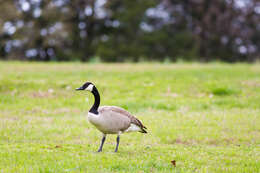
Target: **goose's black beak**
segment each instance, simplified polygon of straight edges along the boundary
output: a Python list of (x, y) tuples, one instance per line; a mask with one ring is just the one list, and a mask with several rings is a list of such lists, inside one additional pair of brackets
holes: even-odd
[(83, 87), (78, 87), (80, 88), (76, 88), (75, 90), (84, 90)]

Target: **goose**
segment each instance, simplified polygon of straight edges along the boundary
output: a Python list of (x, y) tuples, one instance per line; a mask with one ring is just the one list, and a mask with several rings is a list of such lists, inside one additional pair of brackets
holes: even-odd
[(143, 123), (124, 109), (116, 106), (100, 106), (99, 108), (100, 102), (100, 96), (98, 91), (96, 87), (93, 83), (89, 82), (86, 82), (80, 87), (75, 90), (86, 90), (91, 92), (94, 96), (94, 103), (92, 107), (90, 109), (88, 113), (88, 118), (89, 122), (95, 126), (102, 134), (103, 135), (100, 146), (98, 150), (98, 152), (102, 152), (103, 145), (106, 139), (106, 135), (109, 134), (117, 134), (116, 142), (117, 142), (115, 150), (116, 153), (118, 150), (119, 143), (121, 134), (127, 132), (137, 132), (146, 133), (148, 132), (144, 129), (148, 129), (142, 124)]

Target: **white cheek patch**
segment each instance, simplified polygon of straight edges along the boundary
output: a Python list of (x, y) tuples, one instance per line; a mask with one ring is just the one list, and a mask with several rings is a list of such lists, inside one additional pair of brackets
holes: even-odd
[(94, 86), (95, 85), (92, 84), (88, 85), (88, 87), (84, 90), (92, 91)]

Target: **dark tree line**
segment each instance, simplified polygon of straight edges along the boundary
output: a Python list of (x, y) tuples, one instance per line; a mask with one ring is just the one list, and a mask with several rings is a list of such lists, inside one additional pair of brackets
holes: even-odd
[(98, 56), (103, 61), (129, 61), (152, 60), (162, 61), (167, 59), (173, 61), (180, 59), (191, 61), (196, 60), (204, 61), (219, 60), (231, 62), (240, 61), (247, 61), (251, 62), (260, 59), (260, 2), (256, 0), (155, 0), (7, 0), (0, 0), (0, 59), (9, 59), (38, 60), (50, 61), (51, 60), (74, 60), (89, 61)]

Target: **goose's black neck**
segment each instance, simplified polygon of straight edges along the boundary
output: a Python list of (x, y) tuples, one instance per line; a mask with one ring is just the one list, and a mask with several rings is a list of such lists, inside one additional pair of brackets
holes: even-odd
[(89, 111), (90, 112), (96, 114), (98, 114), (98, 108), (100, 104), (100, 96), (98, 91), (96, 87), (94, 85), (92, 92), (92, 93), (94, 96), (95, 100), (93, 105)]

